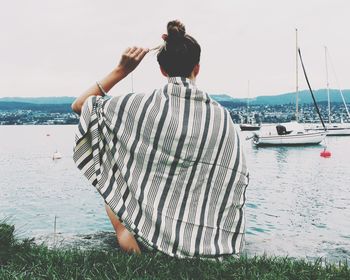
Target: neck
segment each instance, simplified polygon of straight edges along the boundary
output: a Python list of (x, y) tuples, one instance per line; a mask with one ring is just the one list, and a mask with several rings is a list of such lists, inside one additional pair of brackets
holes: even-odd
[(189, 77), (186, 77), (189, 79), (194, 82), (196, 81), (196, 77), (198, 73), (195, 69), (191, 72), (191, 73)]
[(193, 82), (197, 81), (196, 80), (196, 77), (192, 72), (191, 76), (187, 77), (189, 79)]

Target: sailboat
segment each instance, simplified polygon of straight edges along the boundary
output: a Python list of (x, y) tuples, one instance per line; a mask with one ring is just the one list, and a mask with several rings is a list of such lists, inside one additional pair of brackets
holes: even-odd
[[(327, 132), (327, 136), (350, 136), (350, 124), (346, 123), (328, 123), (330, 124), (326, 124)], [(318, 124), (314, 125), (311, 125), (306, 127), (306, 130), (309, 131), (318, 131), (323, 130), (322, 126)]]
[(303, 125), (298, 123), (299, 116), (298, 109), (298, 94), (299, 90), (298, 83), (298, 49), (299, 51), (298, 45), (297, 28), (296, 30), (296, 120), (295, 122), (275, 124), (271, 125), (263, 125), (259, 132), (255, 132), (253, 138), (253, 142), (256, 146), (277, 145), (314, 145), (319, 144), (323, 141), (326, 136), (326, 131), (319, 131), (311, 132), (305, 130)]
[(260, 129), (260, 124), (255, 124), (250, 116), (249, 105), (249, 91), (250, 89), (249, 84), (249, 80), (248, 82), (248, 90), (247, 107), (247, 116), (246, 121), (245, 123), (241, 123), (240, 126), (241, 131), (255, 131)]
[(260, 129), (262, 127), (258, 124), (250, 123), (243, 123), (245, 124), (240, 124), (240, 127), (241, 131), (255, 131)]
[[(328, 106), (328, 122), (326, 125), (327, 132), (327, 136), (350, 136), (350, 123), (332, 123), (331, 118), (331, 108), (330, 95), (328, 73), (328, 50), (326, 46), (325, 47), (325, 57), (326, 75), (326, 79)], [(313, 124), (315, 125), (311, 125), (304, 127), (309, 131), (318, 131), (323, 130), (323, 129), (322, 125), (318, 124)], [(348, 117), (350, 117), (350, 115), (343, 94), (341, 90), (339, 90), (346, 110)]]
[(56, 149), (55, 153), (53, 153), (52, 159), (55, 160), (63, 158), (62, 157), (62, 156)]
[(267, 125), (263, 125), (261, 129), (259, 134), (255, 132), (253, 139), (253, 143), (258, 146), (277, 145), (313, 145), (321, 143), (324, 139), (327, 133), (323, 132), (306, 132), (302, 124), (295, 122), (290, 122), (288, 123), (273, 124)]

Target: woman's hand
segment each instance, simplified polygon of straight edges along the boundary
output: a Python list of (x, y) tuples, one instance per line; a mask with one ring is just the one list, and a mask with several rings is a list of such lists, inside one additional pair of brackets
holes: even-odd
[(144, 57), (149, 51), (149, 50), (150, 49), (146, 48), (132, 47), (134, 48), (130, 48), (126, 49), (124, 53), (123, 53), (118, 66), (117, 65), (117, 70), (121, 71), (126, 77), (129, 73), (130, 73), (137, 67)]

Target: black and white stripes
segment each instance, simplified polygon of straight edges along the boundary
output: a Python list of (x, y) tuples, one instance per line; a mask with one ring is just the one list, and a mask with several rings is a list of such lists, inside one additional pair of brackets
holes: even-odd
[(163, 89), (155, 91), (151, 94), (130, 94), (113, 98), (91, 97), (84, 104), (77, 131), (74, 152), (74, 161), (88, 179), (93, 184), (116, 214), (141, 242), (169, 255), (180, 257), (215, 257), (239, 253), (243, 243), (245, 221), (244, 216), (245, 190), (248, 184), (248, 174), (238, 135), (227, 111), (201, 91), (189, 79), (173, 77)]

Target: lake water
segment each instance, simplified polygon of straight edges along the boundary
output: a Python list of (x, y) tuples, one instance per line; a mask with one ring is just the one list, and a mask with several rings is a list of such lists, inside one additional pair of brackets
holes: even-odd
[[(332, 151), (332, 157), (327, 159), (320, 157), (323, 146), (255, 148), (249, 141), (244, 141), (250, 172), (250, 184), (247, 190), (246, 216), (247, 220), (246, 252), (250, 255), (261, 254), (311, 258), (324, 257), (332, 261), (350, 259), (350, 137), (333, 137), (327, 139), (328, 150)], [(6, 218), (16, 225), (18, 235), (22, 237), (34, 237), (52, 236), (55, 217), (57, 218), (57, 230), (63, 236), (95, 233), (101, 231), (113, 231), (104, 211), (103, 201), (92, 186), (87, 181), (76, 167), (72, 159), (72, 150), (75, 126), (0, 126), (0, 220)], [(59, 160), (52, 160), (52, 155), (57, 150), (64, 156)], [(243, 132), (242, 140), (251, 134)]]

